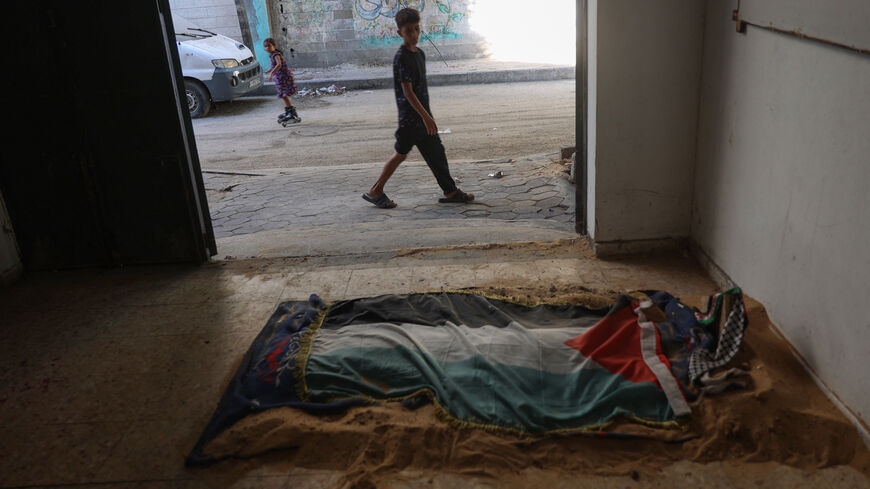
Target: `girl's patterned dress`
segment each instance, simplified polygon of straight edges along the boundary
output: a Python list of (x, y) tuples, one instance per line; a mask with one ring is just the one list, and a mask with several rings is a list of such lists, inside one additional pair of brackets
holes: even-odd
[(271, 66), (270, 70), (277, 66), (276, 56), (280, 55), (283, 61), (283, 66), (274, 72), (274, 76), (278, 98), (282, 98), (292, 96), (298, 92), (293, 74), (288, 65), (281, 51), (277, 50), (270, 54)]

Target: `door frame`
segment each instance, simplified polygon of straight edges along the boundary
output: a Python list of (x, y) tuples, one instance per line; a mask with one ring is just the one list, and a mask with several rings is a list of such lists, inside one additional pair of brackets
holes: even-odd
[(588, 0), (576, 0), (576, 39), (575, 92), (578, 99), (575, 105), (575, 119), (576, 123), (575, 136), (576, 157), (575, 166), (575, 232), (584, 236), (588, 234), (587, 211), (587, 176), (588, 154), (588, 42)]
[(171, 76), (176, 89), (175, 94), (179, 123), (184, 143), (189, 182), (193, 187), (186, 197), (194, 211), (192, 216), (194, 223), (200, 231), (197, 235), (203, 240), (199, 248), (203, 251), (202, 261), (207, 261), (209, 257), (217, 254), (216, 242), (211, 220), (198, 152), (196, 146), (191, 117), (186, 103), (184, 83), (171, 14), (169, 0), (157, 0), (158, 9), (161, 20), (166, 51)]

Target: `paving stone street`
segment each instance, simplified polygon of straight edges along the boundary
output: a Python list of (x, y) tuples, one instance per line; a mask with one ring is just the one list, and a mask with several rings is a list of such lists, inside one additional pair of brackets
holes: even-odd
[[(440, 190), (425, 162), (409, 161), (402, 164), (389, 182), (385, 192), (399, 205), (393, 209), (378, 209), (360, 197), (378, 177), (382, 164), (365, 164), (227, 173), (204, 171), (204, 177), (215, 234), (217, 239), (272, 230), (331, 225), (441, 219), (464, 220), (540, 221), (549, 228), (573, 230), (575, 214), (574, 186), (567, 181), (558, 160), (557, 153), (492, 161), (450, 162), (451, 172), (462, 190), (476, 195), (475, 202), (468, 204), (439, 204)], [(491, 176), (502, 172), (501, 178)]]

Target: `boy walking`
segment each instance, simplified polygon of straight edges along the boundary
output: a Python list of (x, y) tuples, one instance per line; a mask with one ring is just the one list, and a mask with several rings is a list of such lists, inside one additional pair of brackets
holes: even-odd
[(444, 148), (438, 135), (438, 128), (431, 115), (426, 77), (425, 54), (417, 46), (421, 33), (421, 20), (419, 12), (409, 7), (398, 11), (395, 17), (399, 33), (404, 41), (393, 60), (394, 84), (399, 120), (399, 127), (396, 133), (395, 153), (385, 164), (380, 176), (369, 192), (363, 194), (362, 198), (381, 208), (393, 208), (397, 205), (384, 194), (384, 187), (401, 162), (405, 160), (411, 149), (416, 145), (436, 179), (445, 196), (438, 201), (442, 203), (466, 203), (474, 200), (474, 195), (459, 190), (450, 174)]

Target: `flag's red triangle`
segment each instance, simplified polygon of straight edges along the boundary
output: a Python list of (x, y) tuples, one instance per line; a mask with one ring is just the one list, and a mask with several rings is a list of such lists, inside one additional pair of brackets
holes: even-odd
[[(656, 377), (644, 361), (641, 346), (641, 330), (632, 306), (627, 306), (613, 314), (607, 316), (590, 329), (581, 335), (565, 342), (566, 345), (578, 350), (585, 356), (595, 361), (612, 373), (621, 375), (628, 380), (635, 382), (651, 382), (661, 387)], [(670, 368), (669, 363), (662, 353), (659, 336), (656, 332), (656, 350), (659, 357)]]

